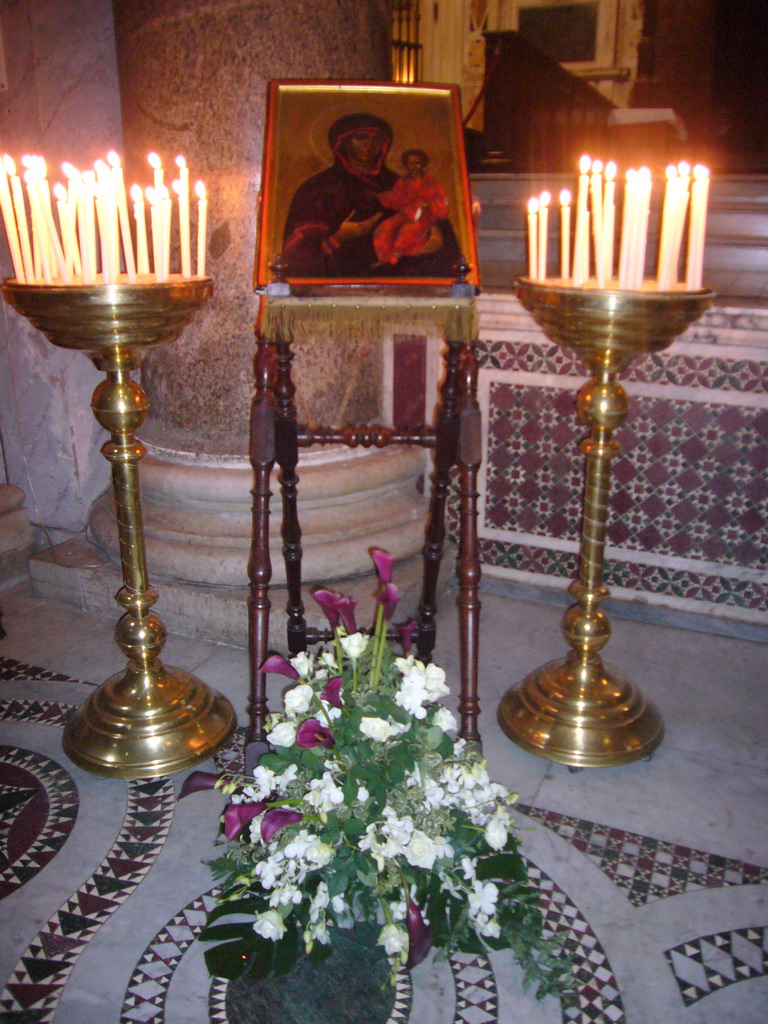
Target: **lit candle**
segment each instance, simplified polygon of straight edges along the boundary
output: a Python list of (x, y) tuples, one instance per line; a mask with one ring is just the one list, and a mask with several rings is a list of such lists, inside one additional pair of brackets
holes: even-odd
[(94, 206), (95, 200), (96, 176), (94, 170), (83, 171), (82, 182), (78, 204), (78, 221), (80, 228), (80, 247), (83, 266), (83, 284), (92, 284), (96, 282), (97, 270), (97, 256), (95, 210)]
[(136, 225), (137, 269), (139, 275), (149, 275), (149, 264), (144, 197), (140, 186), (134, 184), (131, 189), (131, 197), (133, 201), (134, 216)]
[(674, 208), (676, 200), (677, 168), (673, 165), (669, 165), (666, 169), (666, 182), (662, 210), (662, 215), (659, 240), (657, 271), (658, 286), (660, 290), (668, 290), (668, 283), (666, 277), (666, 270), (669, 260), (669, 248), (671, 243), (672, 227), (674, 216)]
[(181, 272), (183, 277), (191, 277), (190, 229), (189, 192), (189, 170), (185, 158), (179, 154), (176, 159), (176, 163), (179, 169), (178, 194), (181, 264)]
[(157, 194), (164, 184), (164, 175), (161, 160), (157, 153), (151, 152), (148, 156), (148, 161), (153, 170), (154, 175), (153, 186)]
[(154, 273), (157, 281), (163, 280), (162, 275), (163, 270), (162, 243), (161, 209), (160, 205), (161, 197), (154, 187), (147, 187), (146, 196), (150, 209), (150, 223), (152, 243)]
[(0, 168), (0, 204), (5, 225), (15, 277), (20, 283), (26, 283), (26, 278), (18, 232), (8, 180), (8, 171), (6, 161), (11, 158), (5, 157)]
[(580, 160), (580, 172), (578, 182), (574, 244), (573, 267), (573, 286), (578, 287), (587, 280), (589, 271), (589, 214), (587, 204), (587, 199), (589, 183), (589, 173), (592, 162), (588, 155), (583, 155)]
[(170, 249), (172, 206), (172, 202), (168, 188), (163, 186), (161, 192), (162, 251), (163, 263), (163, 280), (167, 280), (170, 272)]
[(27, 283), (31, 283), (35, 277), (34, 263), (31, 246), (23, 191), (20, 179), (16, 172), (15, 164), (11, 156), (5, 156), (3, 161), (5, 169), (10, 179), (11, 190), (24, 268), (24, 276)]
[(599, 288), (605, 288), (602, 224), (603, 224), (603, 217), (602, 174), (603, 164), (599, 159), (592, 162), (590, 182), (590, 191), (592, 214), (592, 232), (594, 243), (594, 252), (595, 274)]
[(641, 167), (638, 172), (638, 213), (631, 287), (636, 290), (642, 290), (644, 277), (645, 258), (647, 243), (647, 233), (652, 185), (651, 173), (647, 167)]
[(71, 205), (68, 200), (67, 188), (58, 182), (54, 187), (54, 193), (58, 213), (60, 230), (67, 273), (67, 277), (71, 279), (74, 268), (74, 251), (75, 247), (74, 224), (71, 215)]
[(705, 239), (708, 195), (710, 178), (708, 169), (702, 165), (696, 165), (693, 170), (693, 181), (691, 189), (690, 219), (686, 274), (686, 287), (692, 290), (696, 290), (702, 287), (704, 243)]
[(547, 260), (548, 224), (548, 208), (551, 197), (549, 191), (543, 191), (539, 198), (538, 223), (538, 276), (539, 280), (546, 280), (547, 274), (546, 268)]
[(603, 207), (603, 264), (605, 281), (609, 282), (613, 276), (614, 237), (615, 215), (615, 179), (617, 168), (615, 161), (609, 161), (605, 168), (605, 183)]
[(39, 275), (36, 268), (36, 277), (42, 276), (46, 284), (53, 284), (53, 272), (52, 265), (49, 259), (49, 250), (47, 238), (47, 230), (42, 212), (36, 176), (32, 165), (24, 172), (24, 181), (26, 185), (31, 217), (33, 240), (33, 259), (39, 261)]
[(630, 255), (633, 249), (633, 242), (636, 229), (637, 211), (637, 202), (636, 181), (637, 173), (635, 169), (629, 169), (626, 173), (625, 186), (623, 196), (622, 219), (619, 260), (618, 280), (620, 289), (629, 289), (629, 273)]
[(80, 276), (82, 272), (82, 264), (77, 236), (77, 226), (79, 203), (79, 193), (82, 186), (82, 179), (79, 170), (70, 163), (66, 162), (62, 165), (62, 170), (68, 180), (67, 189), (69, 215), (73, 237), (72, 258), (72, 268), (75, 275)]
[(563, 189), (560, 194), (561, 212), (561, 242), (560, 251), (561, 277), (565, 284), (570, 276), (570, 210), (571, 194), (569, 190)]
[(197, 276), (205, 276), (206, 239), (207, 227), (207, 211), (208, 203), (205, 186), (201, 181), (198, 181), (195, 187), (195, 191), (198, 198), (198, 225), (197, 248)]
[(136, 278), (136, 267), (134, 259), (133, 245), (129, 220), (123, 171), (118, 154), (113, 150), (107, 154), (107, 160), (111, 168), (114, 194), (116, 199), (123, 253), (126, 273), (129, 283), (134, 283)]
[(538, 269), (538, 258), (537, 254), (538, 246), (538, 216), (539, 200), (533, 196), (528, 202), (528, 275), (532, 280), (536, 280)]

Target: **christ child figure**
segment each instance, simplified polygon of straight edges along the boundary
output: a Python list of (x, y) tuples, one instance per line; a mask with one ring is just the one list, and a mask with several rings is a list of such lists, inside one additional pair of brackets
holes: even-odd
[(402, 154), (401, 161), (406, 171), (390, 190), (378, 194), (377, 199), (386, 208), (397, 212), (381, 222), (374, 229), (373, 242), (379, 265), (387, 263), (395, 266), (403, 256), (417, 256), (436, 251), (443, 243), (443, 238), (437, 223), (448, 216), (448, 200), (446, 192), (438, 180), (425, 172), (430, 158), (422, 149), (409, 149)]

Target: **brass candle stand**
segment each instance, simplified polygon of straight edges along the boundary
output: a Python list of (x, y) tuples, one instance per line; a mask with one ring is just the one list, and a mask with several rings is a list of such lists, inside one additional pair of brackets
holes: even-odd
[(116, 627), (116, 642), (129, 660), (125, 669), (104, 681), (66, 723), (63, 744), (65, 752), (79, 767), (98, 775), (131, 779), (150, 778), (177, 772), (205, 759), (224, 744), (237, 723), (230, 701), (184, 670), (163, 665), (159, 657), (167, 635), (162, 621), (151, 609), (158, 596), (148, 583), (137, 464), (147, 450), (134, 434), (145, 421), (149, 405), (145, 392), (130, 376), (149, 349), (175, 340), (200, 306), (212, 295), (212, 279), (173, 277), (162, 283), (91, 286), (38, 286), (6, 281), (2, 292), (7, 301), (58, 347), (83, 351), (106, 376), (93, 393), (91, 404), (96, 420), (111, 435), (101, 451), (111, 463), (123, 581), (115, 600), (125, 610)]
[(566, 287), (523, 279), (517, 285), (518, 298), (551, 340), (578, 352), (591, 376), (578, 392), (576, 405), (578, 417), (591, 430), (580, 446), (586, 457), (579, 574), (568, 589), (577, 602), (565, 612), (561, 628), (572, 650), (563, 658), (547, 663), (507, 691), (500, 704), (497, 717), (504, 732), (520, 747), (545, 759), (575, 767), (601, 767), (621, 765), (647, 757), (663, 739), (663, 722), (658, 711), (619, 670), (603, 663), (599, 653), (612, 635), (608, 618), (599, 605), (610, 593), (603, 583), (603, 573), (611, 462), (621, 451), (612, 435), (628, 415), (628, 395), (615, 378), (639, 356), (664, 349), (711, 305), (713, 294), (707, 291), (627, 291)]

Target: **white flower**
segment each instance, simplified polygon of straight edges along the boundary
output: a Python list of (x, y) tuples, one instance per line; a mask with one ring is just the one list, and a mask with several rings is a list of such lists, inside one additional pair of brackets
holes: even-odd
[(257, 933), (265, 938), (276, 941), (282, 937), (286, 930), (283, 919), (277, 911), (270, 910), (257, 915), (253, 928)]
[(325, 910), (329, 903), (329, 891), (326, 883), (321, 881), (318, 887), (316, 894), (311, 903), (310, 908), (310, 922), (315, 923), (320, 919), (321, 912)]
[(364, 786), (360, 786), (357, 793), (356, 798), (359, 803), (364, 804), (369, 798), (369, 792)]
[(498, 922), (494, 917), (487, 920), (479, 919), (477, 923), (478, 930), (480, 934), (488, 937), (497, 938), (500, 936), (500, 926)]
[(427, 699), (427, 693), (425, 687), (425, 675), (417, 666), (413, 666), (403, 677), (401, 686), (394, 696), (395, 702), (419, 720), (426, 717), (426, 710), (422, 705)]
[(367, 717), (363, 717), (360, 722), (360, 731), (366, 736), (374, 740), (381, 742), (386, 740), (396, 733), (396, 730), (392, 723), (387, 720), (381, 718)]
[(250, 797), (253, 802), (258, 802), (266, 798), (272, 793), (275, 783), (275, 774), (272, 770), (261, 765), (257, 765), (253, 773), (253, 784), (244, 787), (243, 792)]
[(296, 886), (289, 884), (272, 890), (269, 899), (270, 906), (275, 907), (282, 905), (286, 905), (290, 903), (297, 904), (301, 903), (303, 897), (300, 889)]
[(291, 764), (280, 774), (275, 777), (274, 782), (276, 787), (280, 793), (285, 793), (298, 774), (298, 766), (295, 764)]
[(304, 855), (304, 860), (314, 868), (319, 868), (323, 867), (329, 863), (333, 857), (334, 853), (334, 848), (316, 839), (306, 848)]
[(321, 664), (327, 668), (336, 671), (337, 669), (337, 665), (335, 657), (333, 653), (329, 651), (325, 651), (321, 653), (319, 660)]
[(502, 850), (507, 843), (508, 835), (508, 818), (502, 813), (496, 812), (486, 826), (484, 835), (486, 841), (491, 848), (495, 850)]
[(331, 905), (334, 913), (339, 915), (345, 913), (348, 908), (343, 896), (341, 895), (336, 895), (331, 900)]
[(481, 915), (490, 917), (495, 913), (496, 902), (498, 898), (498, 887), (492, 882), (481, 883), (483, 882), (476, 880), (473, 883), (473, 891), (469, 893), (468, 898), (470, 914), (474, 917)]
[(476, 877), (476, 867), (474, 861), (467, 855), (461, 857), (461, 866), (465, 879), (469, 881), (474, 881)]
[(437, 849), (432, 839), (420, 830), (415, 830), (405, 851), (406, 860), (413, 866), (431, 870), (436, 859)]
[(306, 683), (301, 683), (286, 691), (284, 695), (284, 704), (286, 712), (290, 715), (305, 713), (310, 707), (314, 693), (312, 687)]
[(365, 651), (369, 641), (369, 637), (359, 632), (349, 635), (340, 637), (340, 642), (343, 649), (347, 656), (354, 660), (358, 659)]
[(445, 681), (446, 678), (445, 671), (441, 668), (433, 664), (429, 664), (424, 668), (425, 682), (425, 686), (428, 700), (433, 701), (440, 697), (449, 693), (450, 691)]
[(313, 779), (309, 785), (309, 790), (305, 796), (306, 802), (321, 812), (327, 813), (344, 801), (343, 790), (335, 782), (331, 774), (327, 770), (320, 779)]
[(273, 889), (284, 870), (284, 865), (279, 862), (279, 858), (275, 856), (256, 863), (253, 869), (253, 873), (260, 878), (263, 889)]
[(437, 807), (442, 805), (445, 800), (445, 790), (434, 780), (430, 778), (426, 782), (424, 786), (424, 792), (425, 802), (432, 807)]
[(272, 729), (267, 735), (268, 742), (274, 746), (289, 747), (295, 743), (297, 729), (295, 724), (290, 722), (281, 722)]
[(308, 678), (312, 672), (313, 666), (312, 660), (306, 652), (299, 652), (296, 656), (290, 659), (290, 663), (299, 673), (302, 678)]
[(456, 731), (458, 724), (457, 720), (453, 713), (448, 708), (441, 706), (433, 717), (433, 724), (438, 726), (444, 732)]
[(409, 943), (407, 932), (403, 929), (398, 927), (394, 924), (387, 924), (382, 929), (377, 940), (377, 944), (384, 946), (387, 955), (391, 956), (395, 956), (407, 950)]

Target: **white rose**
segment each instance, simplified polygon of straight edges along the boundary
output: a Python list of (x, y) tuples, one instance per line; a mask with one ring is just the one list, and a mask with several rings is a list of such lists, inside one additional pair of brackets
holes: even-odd
[(415, 830), (405, 851), (406, 858), (411, 865), (431, 870), (436, 859), (437, 849), (432, 839), (420, 830)]
[(359, 632), (349, 635), (340, 637), (340, 643), (347, 656), (354, 660), (358, 659), (365, 651), (369, 641), (369, 637)]
[(270, 910), (257, 915), (253, 928), (257, 933), (265, 938), (275, 941), (279, 940), (285, 932), (286, 928), (282, 917), (276, 910)]
[(313, 664), (311, 659), (306, 652), (300, 652), (290, 660), (290, 664), (299, 672), (300, 677), (307, 678), (311, 673), (313, 668)]
[(395, 702), (419, 720), (426, 717), (426, 710), (422, 705), (427, 699), (424, 674), (413, 667), (403, 678), (401, 687), (394, 695)]
[(425, 680), (425, 686), (429, 700), (434, 701), (439, 697), (448, 694), (450, 691), (445, 682), (446, 676), (443, 669), (433, 664), (428, 664), (424, 670)]
[(371, 717), (363, 717), (360, 722), (360, 730), (363, 735), (380, 742), (387, 740), (397, 731), (393, 725), (388, 721), (384, 719)]
[(290, 722), (282, 722), (276, 726), (272, 731), (267, 734), (267, 741), (274, 746), (289, 747), (295, 743), (297, 729), (296, 725)]
[(394, 924), (387, 924), (382, 929), (377, 940), (377, 944), (384, 946), (386, 953), (390, 956), (395, 956), (408, 949), (409, 942), (406, 930), (399, 928)]
[(448, 708), (440, 706), (433, 719), (433, 724), (437, 725), (443, 732), (455, 731), (458, 726), (457, 720), (453, 713)]
[(502, 850), (507, 843), (508, 833), (507, 822), (495, 813), (485, 828), (485, 840), (492, 849), (497, 850)]
[(309, 708), (311, 704), (314, 692), (311, 686), (305, 683), (301, 683), (286, 691), (284, 698), (284, 705), (287, 713), (292, 715), (306, 712)]
[(323, 867), (328, 864), (333, 857), (334, 851), (332, 847), (324, 843), (319, 840), (315, 840), (306, 850), (304, 854), (304, 859), (314, 867), (318, 868)]

